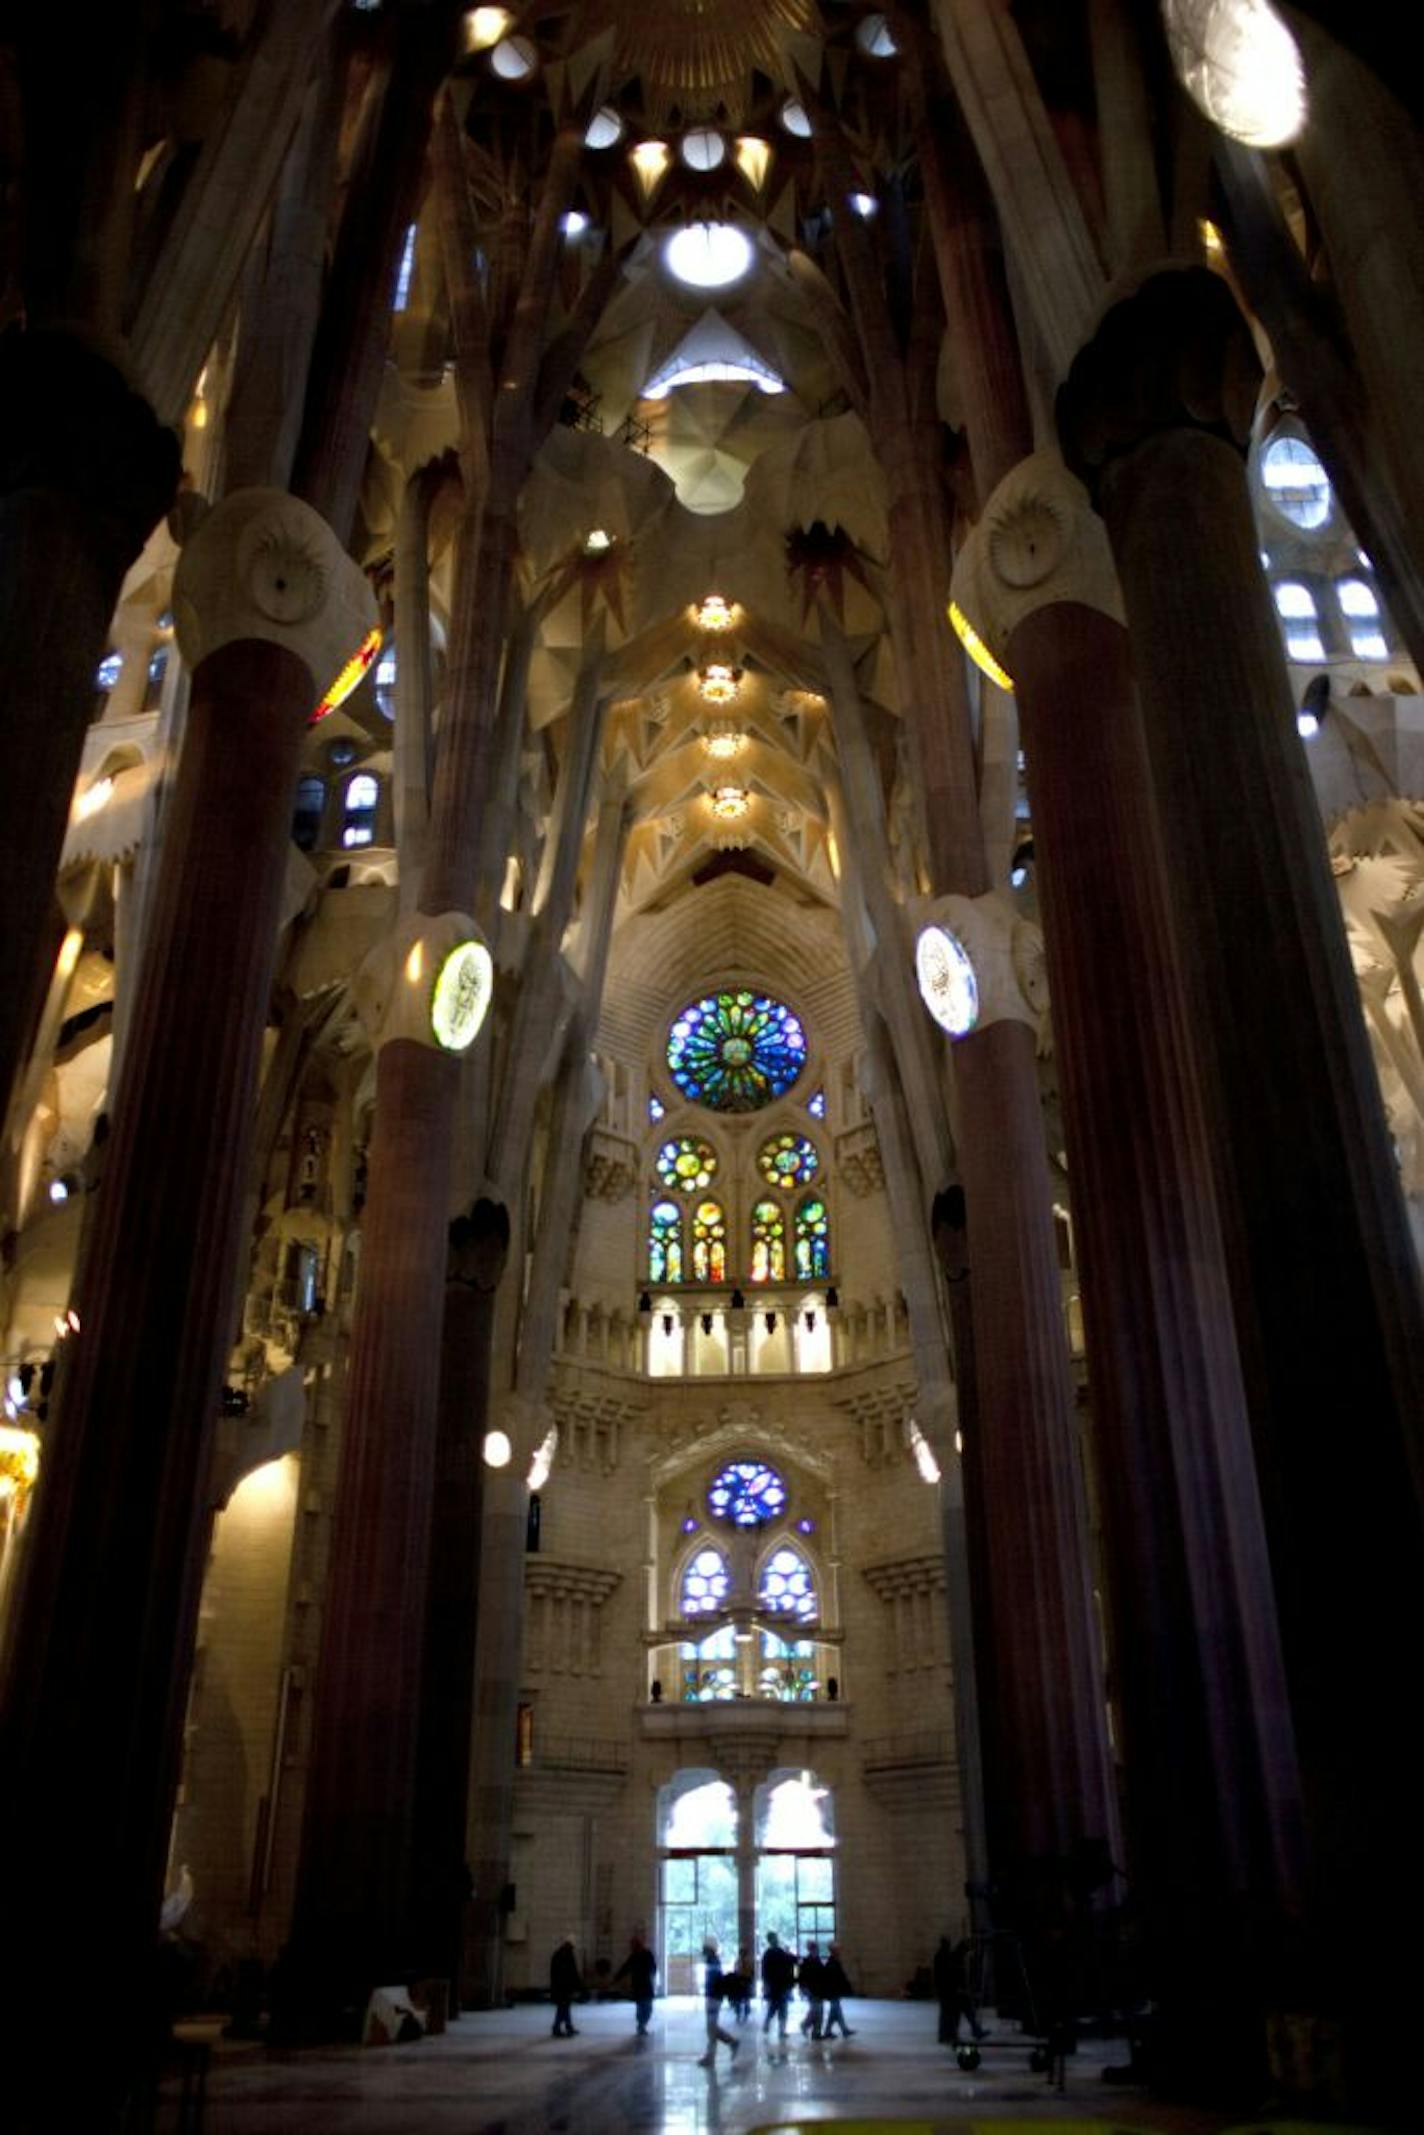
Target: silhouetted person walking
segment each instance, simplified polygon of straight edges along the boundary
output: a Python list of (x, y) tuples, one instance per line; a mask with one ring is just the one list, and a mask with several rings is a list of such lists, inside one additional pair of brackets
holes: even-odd
[(571, 2018), (572, 2002), (582, 1989), (582, 1978), (572, 1937), (565, 1937), (553, 1954), (550, 1966), (550, 1993), (556, 2009), (551, 2036), (578, 2036)]
[(821, 1969), (821, 1987), (826, 2007), (822, 2036), (828, 2039), (834, 2035), (837, 2023), (844, 2038), (854, 2035), (846, 2022), (842, 2006), (842, 1998), (850, 1995), (853, 1991), (840, 1957), (838, 1944), (833, 1942)]
[(628, 1955), (613, 1976), (610, 1985), (614, 1985), (626, 1976), (635, 2002), (637, 2036), (646, 2036), (648, 2023), (652, 2012), (658, 1963), (641, 1936), (635, 1933), (631, 1938)]

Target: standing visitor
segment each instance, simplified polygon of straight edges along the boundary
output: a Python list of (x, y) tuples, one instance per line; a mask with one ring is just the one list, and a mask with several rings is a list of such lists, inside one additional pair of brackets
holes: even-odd
[(773, 2020), (778, 2022), (781, 2041), (786, 2039), (788, 2002), (795, 1982), (796, 1962), (792, 1954), (782, 1948), (776, 1932), (768, 1932), (761, 1967), (762, 1994), (765, 2006), (764, 2032), (769, 2033)]
[(979, 2040), (987, 2035), (979, 2023), (969, 1986), (968, 1965), (970, 1942), (966, 1937), (956, 1945), (951, 1944), (948, 1936), (942, 1936), (934, 1960), (933, 1970), (935, 1990), (939, 2006), (939, 2042), (953, 2045), (958, 2044), (960, 2019), (967, 2019), (974, 2039)]
[(578, 2035), (572, 2023), (571, 2008), (574, 1998), (582, 1990), (582, 1979), (573, 1940), (570, 1935), (560, 1943), (553, 1954), (550, 1966), (550, 1992), (555, 2008), (552, 2037), (572, 2037)]
[(814, 1940), (809, 1942), (797, 1976), (797, 1982), (807, 2003), (807, 2013), (801, 2024), (802, 2035), (818, 2040), (822, 2037), (823, 2017), (823, 1983), (824, 1967), (820, 1958), (818, 1944)]
[(854, 2035), (846, 2022), (842, 2005), (842, 1998), (850, 1995), (853, 1990), (843, 1967), (838, 1943), (832, 1942), (821, 1972), (821, 1987), (826, 2006), (823, 2036), (828, 2039), (834, 2035), (838, 2023), (843, 2037), (848, 2038)]
[(699, 2066), (714, 2067), (718, 2040), (727, 2044), (734, 2059), (741, 2041), (722, 2027), (720, 2020), (720, 2008), (724, 1991), (724, 1977), (719, 1958), (719, 1945), (715, 1939), (708, 1938), (703, 1947), (704, 1971), (704, 1995), (708, 2052), (700, 2059)]
[(635, 2003), (636, 2035), (645, 2036), (652, 2011), (657, 1970), (657, 1961), (639, 1933), (631, 1936), (628, 1955), (613, 1976), (610, 1985), (615, 1985), (626, 1976)]

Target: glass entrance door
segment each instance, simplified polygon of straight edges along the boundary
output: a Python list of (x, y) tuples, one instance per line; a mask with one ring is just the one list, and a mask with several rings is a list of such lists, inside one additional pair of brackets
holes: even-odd
[(822, 1954), (837, 1936), (833, 1856), (829, 1853), (763, 1852), (757, 1858), (757, 1942), (763, 1945), (767, 1932), (775, 1932), (783, 1945), (801, 1954), (810, 1940), (817, 1940)]
[(735, 1853), (727, 1850), (668, 1854), (661, 1860), (662, 1983), (665, 1994), (699, 1994), (702, 1989), (702, 1947), (708, 1936), (718, 1940), (724, 1965), (734, 1962), (737, 1945), (738, 1901)]

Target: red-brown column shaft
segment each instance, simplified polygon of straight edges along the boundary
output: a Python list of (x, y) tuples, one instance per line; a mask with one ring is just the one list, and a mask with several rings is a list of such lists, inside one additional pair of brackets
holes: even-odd
[[(105, 1169), (74, 1290), (78, 1330), (65, 1342), (10, 1648), (5, 1727), (6, 1828), (26, 1834), (13, 1853), (6, 1897), (6, 1949), (23, 1967), (8, 1991), (34, 2004), (9, 2062), (25, 2127), (101, 2125), (148, 2041), (145, 2023), (206, 1537), (207, 1472), (232, 1326), (256, 1082), (273, 972), (293, 789), (315, 688), (307, 664), (287, 649), (242, 639), (218, 649), (196, 667), (186, 741), (165, 826), (165, 848)], [(84, 2055), (75, 2057), (63, 1997), (29, 1992), (35, 1978), (61, 1978), (72, 1966), (76, 1920), (87, 1920), (96, 1962), (124, 1991), (97, 1997)]]
[(1163, 860), (1124, 628), (1101, 610), (1062, 600), (1036, 609), (1015, 628), (1007, 647), (1032, 774), (1034, 826), (1086, 1321), (1097, 1475), (1107, 1547), (1113, 1648), (1123, 1726), (1131, 1876), (1144, 1925), (1149, 1987), (1188, 2070), (1250, 2062), (1264, 2047), (1256, 2000), (1280, 1991), (1279, 1944), (1287, 1913), (1300, 1902), (1303, 1870), (1299, 1786), (1264, 1529), (1204, 1119), (1185, 1041), (1186, 1019), (1163, 889)]
[(1060, 401), (1060, 426), (1081, 471), (1095, 484), (1119, 571), (1132, 641), (1185, 991), (1231, 1264), (1314, 1850), (1321, 1961), (1335, 2002), (1354, 2022), (1356, 2097), (1382, 2082), (1413, 2026), (1404, 1982), (1362, 1972), (1349, 1950), (1390, 1940), (1390, 1923), (1424, 1908), (1419, 1851), (1399, 1841), (1412, 1816), (1410, 1769), (1390, 1627), (1418, 1621), (1424, 1608), (1424, 1516), (1421, 1512), (1424, 1334), (1419, 1281), (1321, 828), (1298, 736), (1277, 625), (1261, 572), (1242, 453), (1258, 368), (1245, 326), (1219, 278), (1195, 269), (1158, 275), (1112, 311), (1075, 365)]

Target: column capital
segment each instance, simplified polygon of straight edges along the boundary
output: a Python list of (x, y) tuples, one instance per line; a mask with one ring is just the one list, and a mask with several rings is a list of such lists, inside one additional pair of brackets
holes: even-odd
[(1093, 337), (1076, 356), (1057, 399), (1057, 425), (1066, 463), (1085, 482), (1097, 503), (1101, 486), (1114, 464), (1159, 433), (1193, 428), (1243, 451), (1248, 443), (1263, 371), (1247, 322), (1225, 281), (1211, 270), (1194, 265), (1169, 263), (1152, 269), (1103, 313)]
[(1098, 609), (1120, 623), (1125, 622), (1121, 594), (1106, 530), (1083, 483), (1069, 471), (1057, 451), (1039, 451), (1017, 464), (994, 489), (955, 563), (950, 597), (997, 659), (1004, 661), (1010, 639), (1020, 623), (1042, 606), (1069, 603)]
[(239, 489), (203, 515), (182, 549), (174, 581), (173, 607), (178, 644), (189, 669), (230, 643), (253, 639), (278, 645), (304, 662), (314, 679), (313, 714), (324, 694), (369, 641), (378, 624), (375, 599), (367, 579), (322, 517), (303, 501), (273, 488)]
[(936, 928), (953, 936), (972, 967), (976, 994), (975, 1014), (960, 1029), (941, 1024), (958, 1038), (1007, 1020), (1022, 1022), (1039, 1035), (1049, 1005), (1042, 931), (1020, 914), (1008, 898), (995, 889), (974, 898), (954, 892), (934, 899), (915, 899), (905, 908), (924, 1000), (938, 1022), (941, 1018), (925, 990), (927, 982), (920, 965), (920, 942)]
[(181, 447), (176, 433), (161, 424), (151, 407), (112, 360), (77, 335), (60, 330), (11, 328), (0, 336), (0, 495), (35, 489), (57, 490), (71, 497), (111, 532), (112, 564), (125, 570), (174, 499), (181, 470)]
[(394, 1039), (404, 1039), (444, 1053), (463, 1054), (473, 1042), (484, 1022), (493, 992), (493, 962), (480, 930), (469, 914), (451, 911), (435, 915), (416, 913), (397, 925), (367, 956), (353, 981), (352, 999), (375, 1052)]

